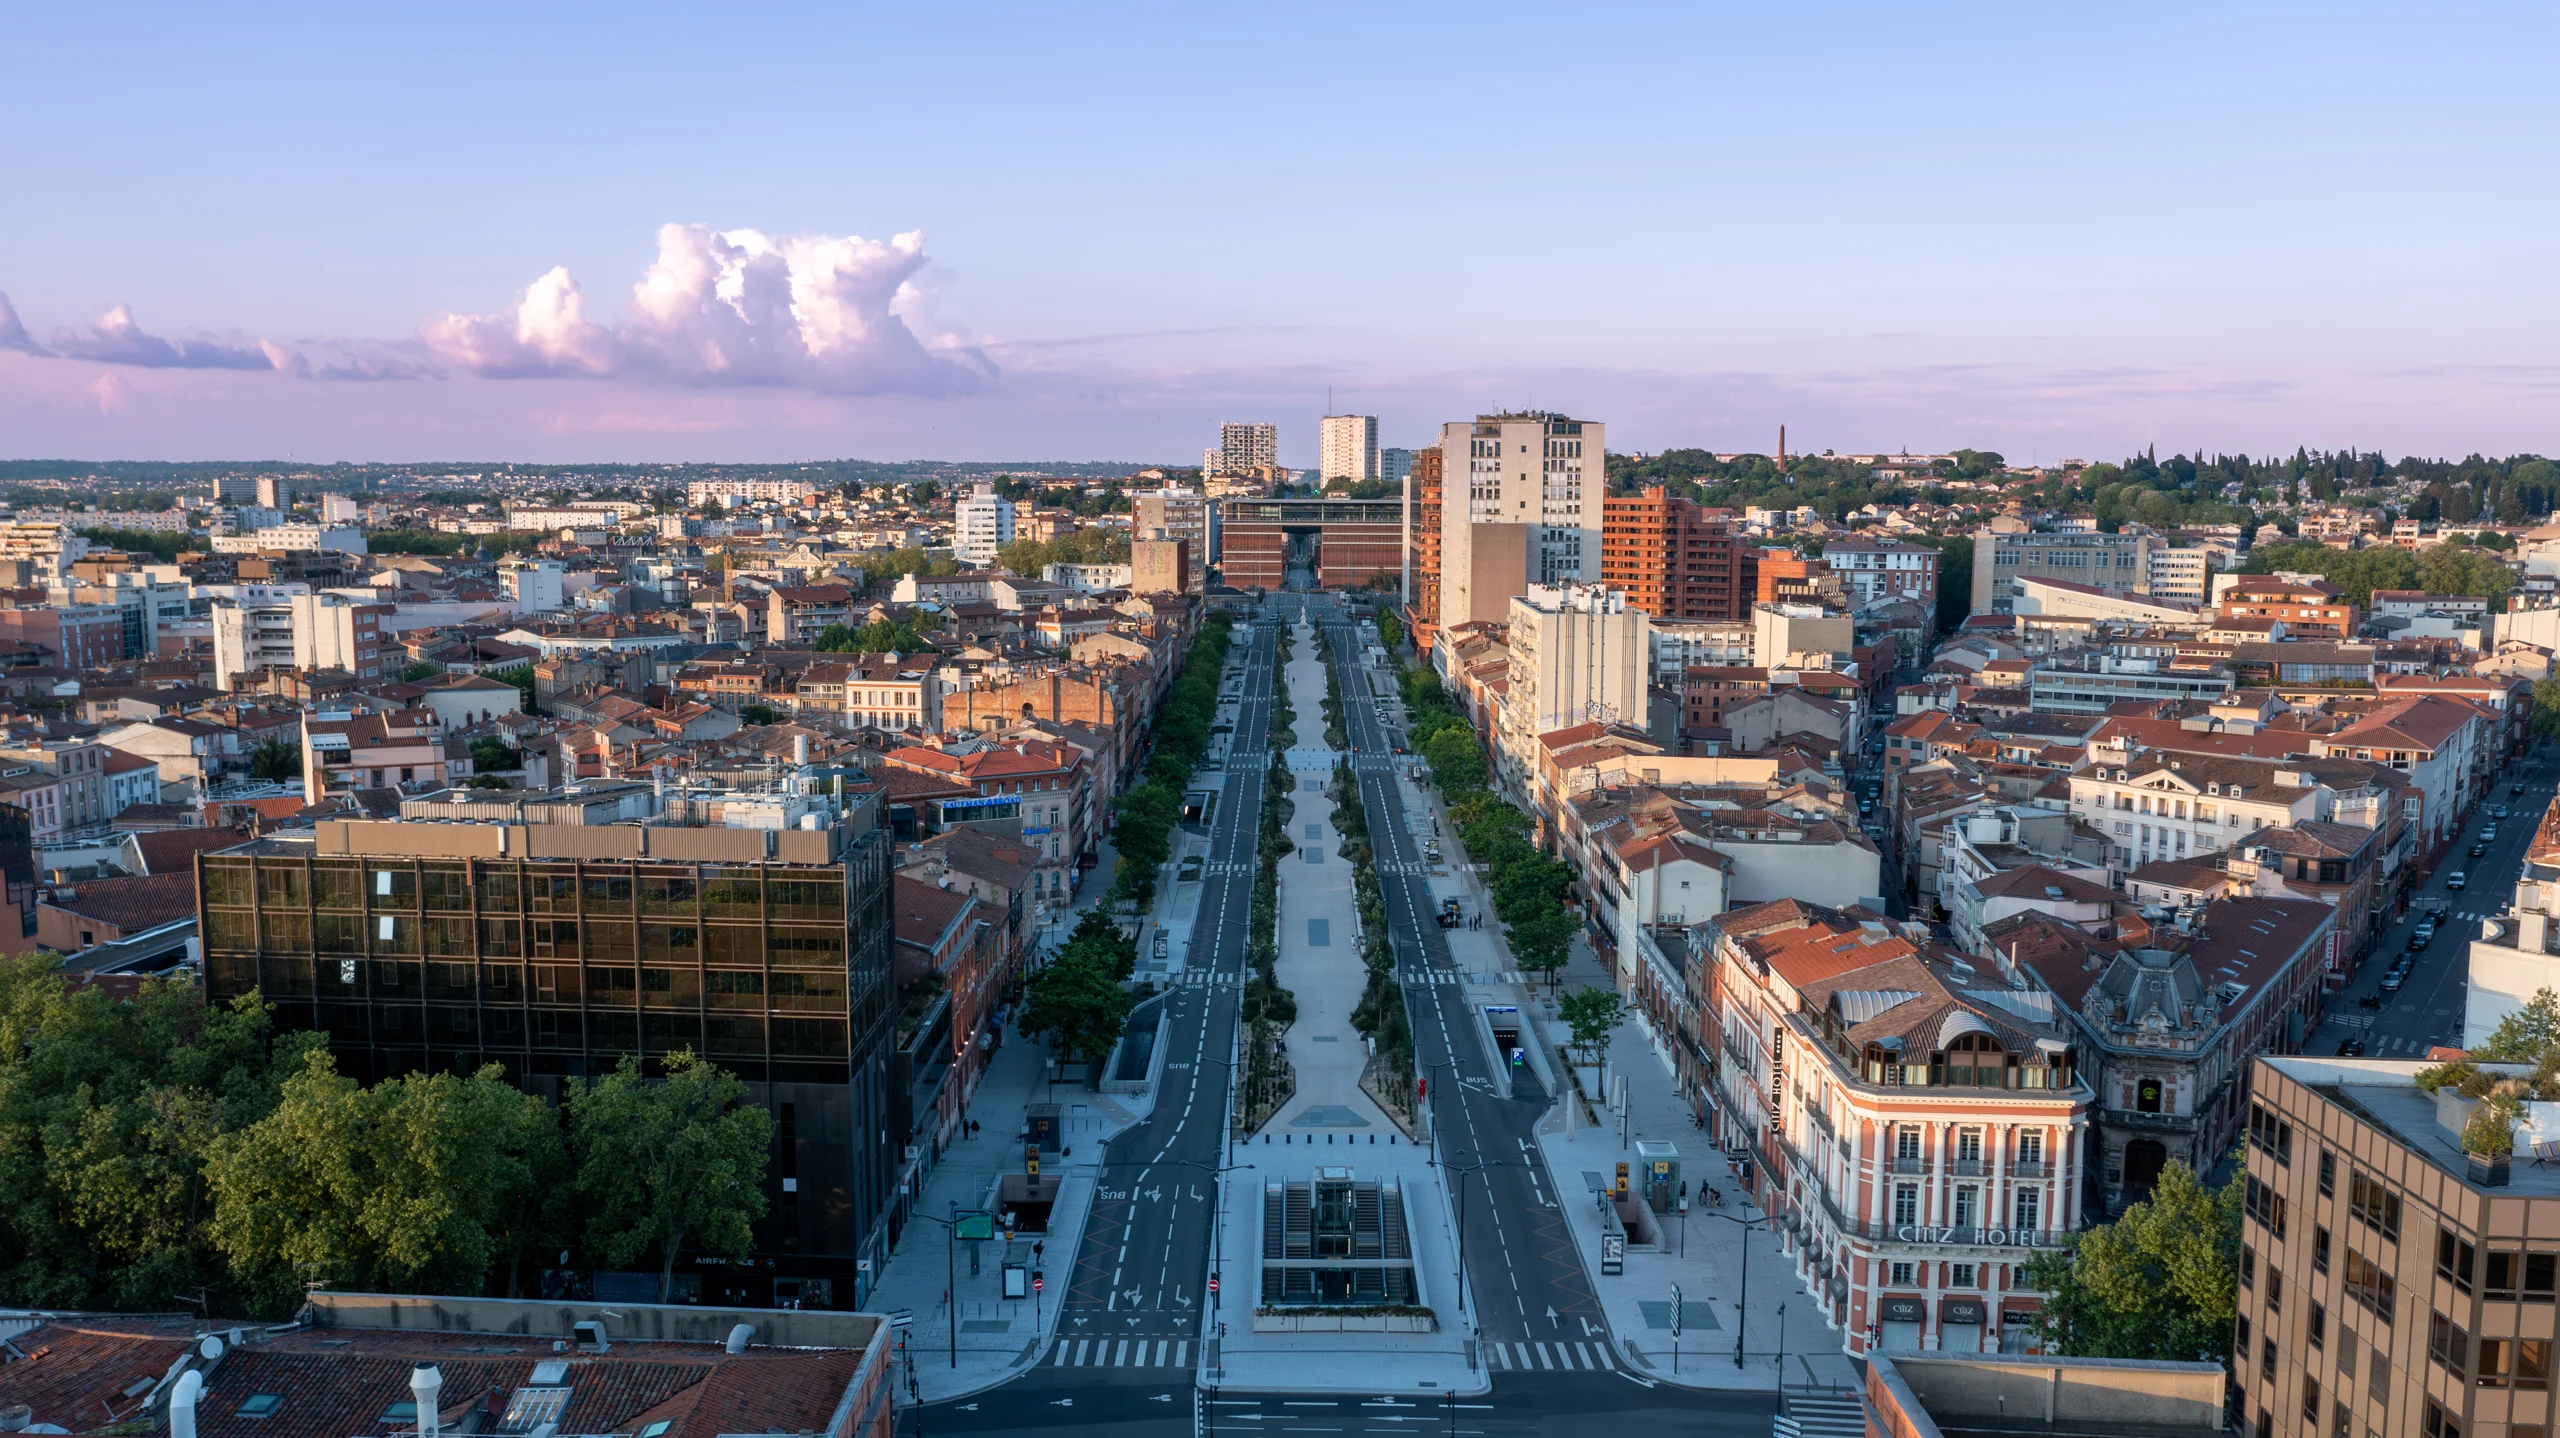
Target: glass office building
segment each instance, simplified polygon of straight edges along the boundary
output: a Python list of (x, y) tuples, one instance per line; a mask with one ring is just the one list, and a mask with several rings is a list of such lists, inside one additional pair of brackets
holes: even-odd
[(688, 1047), (741, 1077), (775, 1116), (776, 1149), (754, 1265), (696, 1267), (701, 1302), (858, 1302), (859, 1260), (884, 1258), (904, 1131), (889, 1059), (893, 1004), (888, 842), (873, 800), (841, 813), (829, 801), (797, 795), (791, 829), (729, 826), (773, 818), (743, 799), (725, 824), (717, 805), (653, 803), (648, 785), (588, 786), (618, 802), (599, 810), (594, 793), (531, 797), (545, 822), (433, 822), (490, 806), (484, 799), (411, 800), (400, 822), (324, 822), (315, 841), (269, 838), (199, 858), (199, 897), (208, 999), (222, 1004), (255, 990), (275, 1007), (277, 1028), (324, 1031), (341, 1071), (369, 1082), (419, 1070), (468, 1072), (495, 1063), (526, 1089), (557, 1100), (571, 1080), (609, 1073), (625, 1054), (652, 1060)]

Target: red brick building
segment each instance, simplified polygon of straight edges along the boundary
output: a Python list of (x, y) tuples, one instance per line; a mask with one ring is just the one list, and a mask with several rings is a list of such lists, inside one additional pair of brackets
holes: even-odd
[(1748, 617), (1757, 588), (1756, 567), (1759, 551), (1692, 501), (1670, 496), (1658, 485), (1637, 496), (1603, 500), (1600, 582), (1627, 595), (1629, 605), (1660, 619), (1733, 621)]
[(1349, 590), (1383, 580), (1390, 588), (1399, 581), (1404, 567), (1403, 513), (1400, 500), (1292, 499), (1231, 499), (1222, 501), (1221, 573), (1226, 583), (1237, 588), (1281, 589), (1292, 566), (1313, 567), (1319, 588)]

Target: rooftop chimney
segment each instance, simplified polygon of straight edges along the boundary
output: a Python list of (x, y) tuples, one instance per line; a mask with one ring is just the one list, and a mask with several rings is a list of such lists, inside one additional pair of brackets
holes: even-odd
[(441, 1377), (439, 1369), (431, 1363), (418, 1363), (413, 1366), (410, 1384), (415, 1404), (416, 1431), (420, 1438), (436, 1438), (439, 1430)]

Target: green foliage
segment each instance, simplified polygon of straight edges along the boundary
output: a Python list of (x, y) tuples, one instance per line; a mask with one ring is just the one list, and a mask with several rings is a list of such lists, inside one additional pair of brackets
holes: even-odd
[(1423, 744), (1420, 751), (1432, 770), (1434, 780), (1445, 793), (1458, 793), (1482, 787), (1486, 781), (1487, 767), (1482, 747), (1470, 729), (1444, 728)]
[(495, 1064), (470, 1075), (414, 1073), (367, 1088), (337, 1073), (327, 1053), (313, 1050), (284, 1081), (276, 1109), (257, 1123), (216, 1140), (206, 1164), (215, 1207), (210, 1237), (248, 1280), (258, 1308), (289, 1312), (308, 1280), (377, 1292), (480, 1293), (494, 1265), (506, 1265), (508, 1293), (517, 1293), (524, 1258), (553, 1244), (560, 1232), (568, 1157), (557, 1119), (546, 1103), (509, 1085)]
[(302, 777), (303, 769), (299, 743), (272, 736), (260, 741), (249, 753), (249, 769), (253, 778), (272, 782), (279, 782)]
[(512, 746), (497, 738), (484, 736), (470, 741), (469, 752), (475, 770), (483, 772), (513, 771), (521, 767), (522, 762), (519, 752)]
[(1938, 550), (1940, 555), (1934, 617), (1937, 629), (1942, 632), (1951, 632), (1961, 626), (1971, 612), (1972, 573), (1974, 542), (1970, 533), (1942, 536), (1917, 536), (1914, 541)]
[(739, 716), (744, 723), (756, 725), (770, 725), (784, 722), (785, 716), (770, 706), (759, 702), (750, 702), (741, 706)]
[(2464, 1152), (2489, 1157), (2511, 1156), (2514, 1150), (2513, 1129), (2520, 1112), (2519, 1102), (2494, 1091), (2474, 1107), (2462, 1130), (2461, 1140)]
[(1573, 1044), (1585, 1053), (1605, 1056), (1611, 1032), (1625, 1014), (1623, 997), (1613, 989), (1583, 987), (1563, 995), (1558, 1004), (1558, 1012), (1570, 1028)]
[(620, 1268), (654, 1247), (661, 1255), (659, 1302), (671, 1301), (675, 1261), (687, 1242), (725, 1256), (742, 1256), (751, 1245), (751, 1224), (767, 1207), (763, 1181), (774, 1126), (770, 1113), (748, 1104), (745, 1084), (687, 1049), (666, 1056), (663, 1082), (644, 1080), (637, 1058), (626, 1054), (604, 1079), (573, 1083), (567, 1102), (587, 1249), (600, 1263)]
[(2359, 605), (2368, 605), (2373, 589), (2413, 589), (2419, 587), (2418, 563), (2409, 552), (2390, 545), (2356, 550), (2341, 550), (2310, 542), (2258, 545), (2240, 569), (2247, 574), (2290, 572), (2318, 574), (2340, 587), (2345, 598)]
[[(1131, 556), (1131, 536), (1119, 530), (1087, 529), (1065, 532), (1048, 541), (1020, 539), (998, 551), (997, 565), (1021, 578), (1039, 578), (1048, 564), (1126, 564)], [(1201, 557), (1193, 556), (1194, 564), (1202, 562)]]
[(2560, 994), (2544, 986), (2520, 1009), (2502, 1019), (2488, 1038), (2470, 1050), (2470, 1058), (2484, 1062), (2539, 1062), (2560, 1043)]
[(914, 614), (896, 620), (880, 619), (851, 629), (839, 623), (826, 626), (813, 643), (813, 649), (823, 652), (911, 654), (929, 648), (929, 641), (914, 625)]
[(2204, 1189), (2186, 1166), (2173, 1160), (2166, 1166), (2149, 1198), (2133, 1204), (2116, 1221), (2070, 1236), (2067, 1249), (2032, 1253), (2024, 1266), (2023, 1287), (2049, 1294), (2035, 1320), (2049, 1353), (2074, 1357), (2227, 1362), (2235, 1309), (2242, 1184), (2236, 1179), (2219, 1190)]
[(1207, 752), (1216, 715), (1218, 678), (1230, 646), (1231, 618), (1220, 613), (1209, 618), (1185, 655), (1184, 666), (1156, 711), (1156, 744), (1146, 769), (1148, 778), (1122, 796), (1112, 837), (1118, 854), (1114, 874), (1113, 899), (1143, 901), (1152, 895), (1157, 872), (1171, 855), (1172, 829), (1179, 820), (1182, 801), (1189, 779)]
[(1910, 497), (1908, 491), (1892, 483), (1873, 480), (1872, 467), (1829, 456), (1790, 456), (1784, 472), (1769, 455), (1741, 455), (1722, 461), (1709, 451), (1678, 448), (1640, 460), (1613, 453), (1606, 458), (1610, 495), (1632, 495), (1659, 484), (1672, 495), (1712, 506), (1792, 508), (1809, 505), (1835, 522), (1871, 503), (1896, 502)]
[(79, 532), (96, 546), (147, 555), (162, 564), (173, 562), (179, 553), (198, 547), (192, 535), (182, 532), (144, 531), (106, 527), (85, 529)]
[(1053, 1050), (1061, 1055), (1084, 1053), (1099, 1063), (1124, 1031), (1133, 996), (1119, 985), (1135, 969), (1136, 947), (1104, 907), (1087, 910), (1067, 943), (1030, 984), (1021, 1022), (1026, 1033), (1045, 1036)]
[(1403, 640), (1403, 627), (1397, 616), (1389, 610), (1381, 606), (1376, 616), (1376, 623), (1382, 646), (1391, 658), (1398, 652)]
[(115, 999), (99, 988), (65, 984), (56, 954), (38, 952), (0, 960), (0, 1301), (15, 1305), (157, 1309), (204, 1304), (209, 1311), (240, 1312), (248, 1295), (207, 1233), (213, 1205), (204, 1165), (225, 1136), (260, 1122), (277, 1103), (276, 1074), (299, 1066), (317, 1037), (272, 1038), (265, 1006), (250, 1000), (215, 1010), (193, 986), (146, 983), (133, 999)]
[[(910, 547), (865, 559), (860, 566), (867, 584), (874, 586), (892, 584), (899, 578), (909, 574), (930, 577), (959, 573), (958, 562), (947, 556), (935, 557), (920, 547)], [(921, 489), (931, 488), (928, 484), (917, 486)]]
[(417, 684), (436, 677), (446, 672), (443, 665), (427, 661), (419, 661), (405, 666), (400, 670), (398, 677), (404, 683)]

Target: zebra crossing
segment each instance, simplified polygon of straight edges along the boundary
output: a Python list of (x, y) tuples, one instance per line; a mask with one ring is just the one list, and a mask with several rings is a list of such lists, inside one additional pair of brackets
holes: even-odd
[(1189, 1367), (1191, 1342), (1187, 1339), (1109, 1338), (1093, 1339), (1060, 1337), (1056, 1342), (1047, 1367)]
[(1406, 984), (1457, 986), (1468, 984), (1519, 984), (1527, 981), (1522, 971), (1513, 970), (1479, 973), (1457, 970), (1421, 970), (1409, 969), (1399, 974), (1399, 981)]
[(1487, 1360), (1491, 1368), (1520, 1371), (1614, 1371), (1617, 1366), (1609, 1354), (1606, 1342), (1514, 1342), (1488, 1341), (1485, 1346)]
[(1203, 970), (1186, 970), (1158, 977), (1156, 981), (1163, 986), (1201, 988), (1241, 987), (1242, 976), (1235, 972), (1219, 972)]

